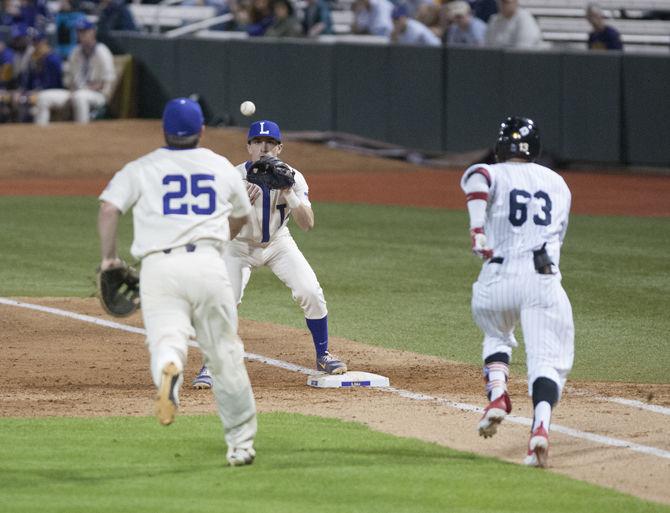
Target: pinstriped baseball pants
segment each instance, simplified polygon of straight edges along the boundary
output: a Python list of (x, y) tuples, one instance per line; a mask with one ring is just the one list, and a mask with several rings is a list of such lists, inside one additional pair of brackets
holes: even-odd
[(518, 345), (514, 335), (516, 324), (521, 324), (527, 360), (529, 395), (532, 391), (532, 384), (539, 377), (546, 377), (556, 382), (561, 390), (574, 363), (574, 324), (570, 302), (561, 284), (560, 274), (545, 275), (532, 271), (513, 273), (505, 272), (502, 266), (497, 264), (486, 264), (473, 286), (472, 306), (473, 318), (484, 334), (482, 358), (501, 352), (511, 355), (512, 349)]

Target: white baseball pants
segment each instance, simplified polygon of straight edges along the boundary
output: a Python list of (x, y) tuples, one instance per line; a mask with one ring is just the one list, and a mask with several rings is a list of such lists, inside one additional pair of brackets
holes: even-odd
[(224, 259), (229, 272), (231, 282), (236, 301), (240, 302), (253, 269), (262, 266), (268, 266), (272, 271), (292, 292), (292, 296), (302, 309), (307, 319), (321, 319), (327, 315), (326, 301), (322, 289), (314, 272), (295, 242), (290, 235), (284, 235), (274, 240), (265, 246), (234, 240), (226, 245)]
[(75, 122), (84, 124), (90, 122), (90, 112), (92, 108), (99, 108), (105, 105), (106, 101), (105, 96), (99, 92), (86, 89), (82, 89), (75, 91), (71, 91), (63, 89), (48, 89), (37, 93), (36, 110), (34, 120), (35, 124), (46, 125), (50, 122), (51, 108), (64, 108), (69, 101), (71, 103)]
[(474, 320), (484, 333), (482, 358), (501, 352), (511, 355), (512, 349), (518, 345), (513, 333), (516, 325), (520, 321), (522, 329), (527, 359), (529, 396), (532, 392), (532, 384), (539, 377), (546, 377), (557, 383), (561, 392), (574, 361), (574, 328), (571, 304), (561, 284), (561, 275), (543, 275), (533, 271), (522, 273), (504, 273), (500, 264), (490, 263), (484, 265), (478, 279), (473, 286), (472, 309)]
[(163, 368), (172, 361), (182, 372), (186, 363), (189, 337), (196, 336), (213, 378), (213, 392), (224, 428), (226, 441), (229, 447), (250, 448), (257, 430), (255, 402), (244, 362), (244, 347), (237, 334), (237, 308), (220, 248), (196, 243), (196, 250), (190, 254), (182, 248), (174, 248), (170, 254), (160, 252), (151, 254), (143, 259), (140, 277), (141, 308), (147, 333), (147, 343), (151, 357), (151, 372), (154, 383), (159, 387)]

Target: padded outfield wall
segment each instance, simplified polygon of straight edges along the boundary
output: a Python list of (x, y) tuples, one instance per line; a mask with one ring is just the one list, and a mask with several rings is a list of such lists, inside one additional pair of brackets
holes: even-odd
[(176, 95), (200, 94), (209, 121), (241, 126), (249, 122), (237, 110), (244, 99), (255, 100), (263, 117), (277, 119), (285, 130), (308, 130), (344, 132), (423, 151), (467, 151), (490, 147), (498, 122), (506, 115), (521, 114), (534, 118), (542, 128), (545, 150), (560, 160), (621, 164), (670, 166), (670, 56), (626, 54), (617, 52), (599, 53), (544, 51), (538, 52), (459, 48), (430, 48), (372, 44), (330, 43), (275, 39), (213, 40), (197, 38), (166, 39), (159, 36), (130, 33), (116, 33), (113, 49), (132, 54), (137, 64), (140, 117), (159, 117), (164, 101)]

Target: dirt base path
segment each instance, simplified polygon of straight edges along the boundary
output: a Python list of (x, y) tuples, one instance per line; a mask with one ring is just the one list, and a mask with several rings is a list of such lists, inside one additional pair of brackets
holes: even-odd
[[(352, 364), (353, 370), (364, 370), (389, 376), (393, 387), (447, 400), (419, 401), (376, 390), (318, 390), (305, 386), (306, 376), (249, 361), (248, 366), (260, 411), (291, 411), (358, 421), (384, 432), (417, 438), (518, 463), (525, 453), (529, 427), (507, 421), (493, 440), (482, 440), (475, 431), (479, 414), (454, 404), (484, 406), (480, 368), (425, 356), (373, 347), (333, 338), (334, 350)], [(6, 367), (0, 377), (0, 416), (39, 416), (152, 415), (152, 389), (143, 337), (48, 314), (0, 304), (0, 329), (3, 334), (2, 349)], [(595, 441), (552, 430), (550, 470), (651, 500), (670, 504), (670, 492), (666, 485), (670, 469), (667, 409), (670, 405), (670, 385), (654, 385), (571, 382), (553, 418), (554, 424), (603, 437)], [(126, 162), (160, 145), (160, 125), (151, 121), (99, 122), (86, 127), (60, 123), (43, 128), (28, 126), (3, 127), (4, 154), (0, 166), (0, 194), (97, 194), (114, 172)], [(314, 200), (463, 208), (463, 198), (458, 186), (461, 170), (433, 170), (399, 162), (352, 155), (309, 144), (289, 142), (284, 157), (307, 174)], [(575, 213), (670, 216), (670, 179), (658, 177), (573, 173), (565, 174), (574, 194)], [(242, 320), (241, 331), (247, 351), (310, 367), (314, 364), (312, 344), (307, 331)], [(207, 145), (237, 162), (245, 159), (243, 131), (208, 130)], [(28, 301), (104, 318), (96, 299), (24, 299)], [(183, 388), (181, 414), (215, 412), (210, 392)], [(529, 418), (532, 414), (523, 377), (513, 377), (510, 386), (516, 416)], [(622, 397), (667, 408), (657, 412), (607, 401), (603, 397)], [(608, 444), (614, 439), (655, 449), (650, 454)], [(194, 376), (200, 363), (196, 350), (191, 352), (186, 379)], [(137, 314), (124, 322), (141, 327), (141, 320)]]
[[(0, 416), (53, 416), (152, 415), (154, 389), (148, 371), (148, 356), (142, 336), (24, 309), (0, 305), (0, 327), (7, 343), (3, 343), (3, 356), (8, 365), (0, 376)], [(527, 426), (506, 422), (495, 437), (486, 441), (477, 436), (476, 427), (480, 414), (433, 401), (419, 401), (376, 390), (320, 390), (306, 386), (306, 376), (255, 362), (247, 363), (260, 411), (289, 411), (363, 422), (375, 429), (396, 435), (414, 437), (455, 448), (519, 463), (525, 454), (528, 434)], [(642, 400), (652, 396), (655, 404), (670, 406), (670, 385), (572, 383), (556, 411), (552, 423), (581, 431), (670, 451), (667, 416), (602, 400), (603, 394)], [(569, 436), (552, 431), (550, 470), (648, 499), (670, 504), (670, 491), (663, 476), (670, 476), (670, 460)], [(387, 375), (393, 387), (461, 403), (484, 406), (480, 368), (417, 354), (383, 349), (335, 338), (330, 344), (356, 369)], [(242, 320), (241, 335), (249, 352), (309, 367), (313, 366), (313, 348), (307, 331)], [(106, 319), (96, 299), (24, 299), (28, 301)], [(210, 392), (183, 387), (181, 414), (216, 412)], [(516, 416), (531, 418), (532, 413), (523, 377), (514, 377), (509, 384)], [(185, 382), (196, 375), (201, 360), (197, 350), (191, 350)], [(124, 322), (141, 328), (138, 313)]]

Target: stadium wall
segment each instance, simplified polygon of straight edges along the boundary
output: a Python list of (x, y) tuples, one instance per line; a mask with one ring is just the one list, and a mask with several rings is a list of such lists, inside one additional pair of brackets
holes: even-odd
[(138, 67), (138, 110), (140, 117), (159, 117), (164, 103), (170, 96), (199, 94), (209, 122), (243, 127), (249, 121), (239, 113), (239, 104), (248, 98), (256, 102), (262, 116), (279, 120), (284, 129), (343, 132), (428, 152), (467, 151), (490, 147), (496, 125), (505, 115), (517, 114), (534, 118), (542, 128), (545, 151), (559, 160), (620, 164), (670, 166), (670, 96), (665, 89), (670, 80), (670, 56), (646, 55), (611, 52), (506, 51), (491, 49), (409, 47), (394, 45), (331, 43), (271, 39), (215, 40), (199, 38), (168, 39), (155, 35), (118, 32), (114, 37), (114, 50), (132, 54)]

